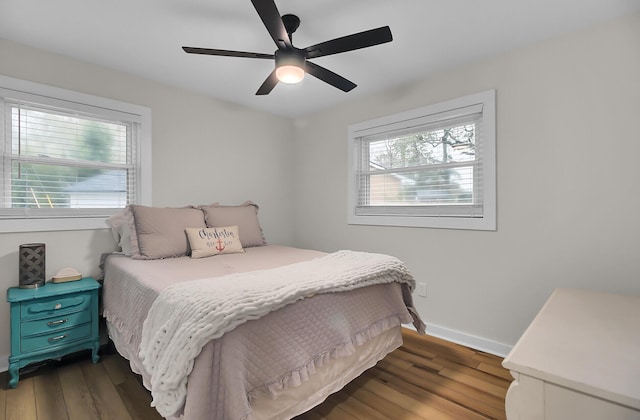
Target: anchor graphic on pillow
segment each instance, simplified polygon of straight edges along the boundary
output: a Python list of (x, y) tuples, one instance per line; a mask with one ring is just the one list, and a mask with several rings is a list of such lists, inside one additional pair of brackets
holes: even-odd
[(217, 244), (215, 248), (218, 252), (222, 252), (225, 248), (223, 241), (219, 238), (217, 241)]

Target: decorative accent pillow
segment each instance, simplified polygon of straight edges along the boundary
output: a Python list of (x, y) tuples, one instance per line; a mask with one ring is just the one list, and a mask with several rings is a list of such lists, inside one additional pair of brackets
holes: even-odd
[(217, 203), (207, 206), (200, 206), (204, 214), (207, 227), (232, 226), (238, 226), (239, 237), (243, 248), (267, 245), (259, 222), (257, 214), (259, 206), (250, 201), (248, 201), (238, 206), (222, 206)]
[(199, 258), (211, 256), (219, 254), (238, 253), (244, 252), (238, 233), (238, 226), (230, 226), (226, 227), (202, 228), (187, 228), (186, 231), (190, 246), (192, 251), (191, 258)]
[(189, 243), (184, 230), (189, 227), (206, 228), (203, 211), (192, 207), (180, 208), (164, 208), (133, 205), (131, 207), (140, 255), (133, 254), (133, 259), (155, 259), (177, 257), (188, 255), (190, 251)]

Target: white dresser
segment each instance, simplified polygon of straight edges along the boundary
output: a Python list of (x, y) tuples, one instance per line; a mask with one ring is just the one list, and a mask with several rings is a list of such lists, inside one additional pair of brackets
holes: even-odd
[(506, 413), (509, 420), (543, 419), (548, 420), (605, 420), (640, 419), (640, 296), (629, 296), (574, 289), (556, 289), (552, 295), (504, 361), (503, 366), (509, 370), (515, 379), (508, 391), (506, 399)]

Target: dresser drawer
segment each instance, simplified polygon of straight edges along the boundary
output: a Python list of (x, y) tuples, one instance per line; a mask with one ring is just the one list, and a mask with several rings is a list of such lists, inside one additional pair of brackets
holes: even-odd
[(30, 336), (73, 327), (77, 325), (90, 322), (92, 318), (91, 311), (87, 310), (79, 312), (75, 312), (68, 314), (60, 314), (55, 317), (34, 320), (23, 322), (21, 324), (21, 336), (26, 338)]
[(55, 331), (41, 335), (28, 337), (24, 337), (21, 342), (21, 352), (28, 352), (43, 349), (54, 346), (63, 345), (78, 340), (89, 338), (91, 335), (91, 323), (86, 323), (70, 329)]
[(83, 293), (85, 294), (79, 294), (63, 296), (57, 296), (35, 300), (30, 302), (23, 302), (21, 306), (21, 319), (24, 320), (48, 317), (73, 312), (86, 310), (91, 306), (91, 294)]

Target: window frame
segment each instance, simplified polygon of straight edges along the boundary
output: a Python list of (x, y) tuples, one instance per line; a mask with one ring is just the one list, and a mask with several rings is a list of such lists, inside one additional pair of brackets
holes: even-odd
[[(5, 147), (8, 128), (5, 125), (5, 102), (28, 102), (37, 105), (75, 111), (81, 114), (92, 114), (111, 118), (124, 115), (130, 116), (130, 120), (139, 123), (137, 143), (132, 146), (136, 148), (135, 159), (136, 173), (135, 204), (151, 205), (151, 112), (150, 108), (101, 97), (0, 75), (0, 108), (3, 114), (0, 120), (0, 137), (1, 147)], [(52, 214), (31, 216), (0, 216), (0, 233), (17, 232), (104, 229), (108, 228), (104, 220), (120, 210), (115, 208), (97, 211), (90, 209), (68, 209), (60, 215), (55, 210)], [(7, 185), (5, 168), (0, 176), (0, 187), (5, 191)], [(3, 161), (0, 168), (5, 167)]]
[[(496, 198), (496, 91), (493, 89), (395, 114), (353, 124), (348, 126), (348, 202), (347, 223), (351, 225), (367, 225), (481, 230), (495, 231), (497, 223), (496, 216), (497, 203)], [(374, 214), (357, 214), (359, 190), (358, 173), (360, 154), (363, 150), (358, 145), (358, 139), (367, 136), (380, 135), (387, 132), (406, 130), (414, 126), (442, 122), (444, 126), (446, 121), (472, 113), (467, 110), (481, 108), (481, 136), (477, 141), (481, 142), (482, 175), (482, 213), (476, 217), (466, 216), (454, 216), (404, 213)]]

